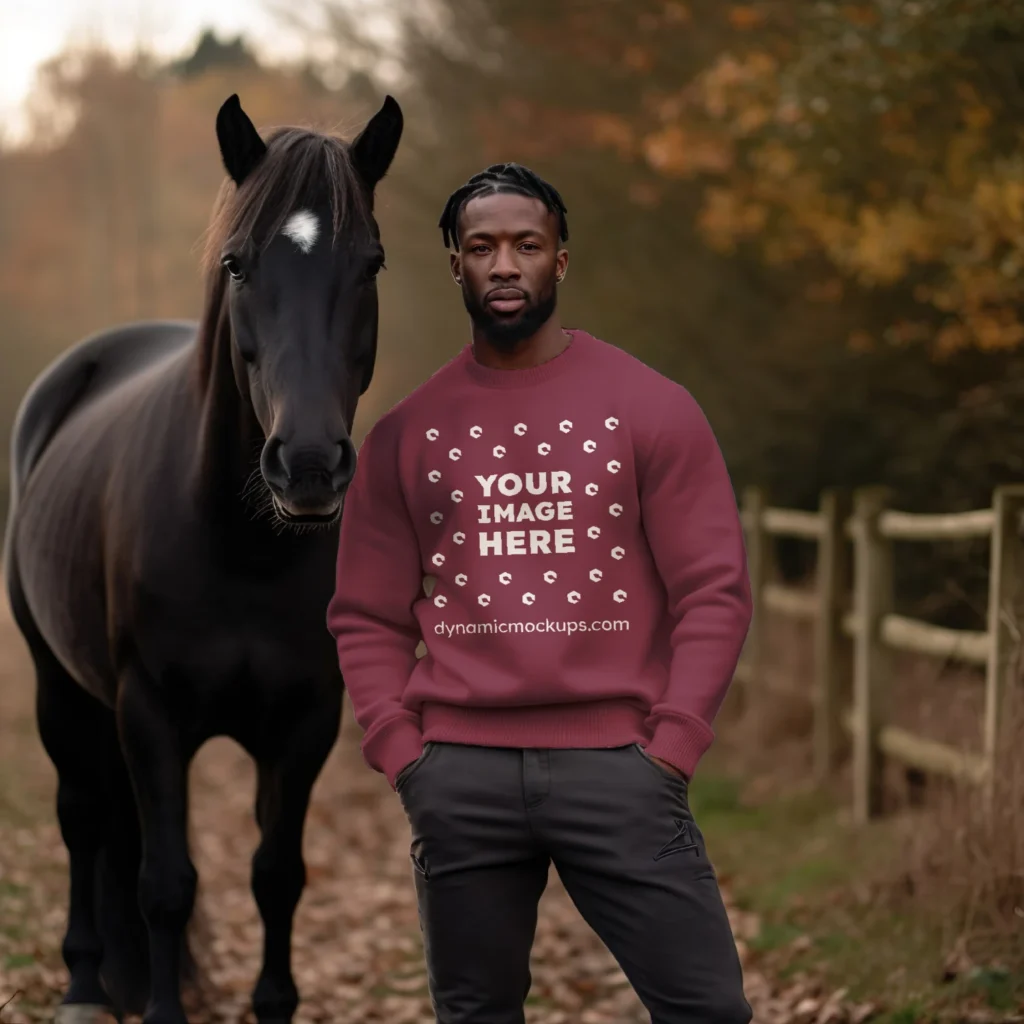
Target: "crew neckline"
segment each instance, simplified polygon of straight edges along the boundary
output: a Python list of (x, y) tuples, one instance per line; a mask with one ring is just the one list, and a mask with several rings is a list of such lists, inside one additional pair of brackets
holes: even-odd
[(469, 376), (477, 383), (486, 387), (506, 389), (532, 386), (549, 380), (573, 369), (584, 358), (587, 334), (579, 329), (562, 328), (571, 338), (568, 345), (555, 356), (536, 366), (506, 369), (487, 366), (476, 360), (471, 343), (467, 343), (462, 352), (462, 361)]

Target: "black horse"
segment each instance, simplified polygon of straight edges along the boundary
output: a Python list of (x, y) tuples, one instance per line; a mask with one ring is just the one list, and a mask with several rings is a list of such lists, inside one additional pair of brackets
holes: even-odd
[(258, 772), (256, 815), (262, 837), (252, 863), (252, 890), (265, 927), (263, 962), (252, 1000), (259, 1024), (291, 1021), (299, 1000), (291, 969), (292, 921), (305, 881), (302, 839), (310, 792), (340, 731), (343, 682), (324, 616), (333, 588), (340, 507), (357, 460), (350, 434), (359, 397), (371, 382), (377, 347), (378, 304), (375, 280), (384, 257), (373, 209), (374, 189), (391, 164), (404, 126), (401, 110), (391, 96), (352, 142), (303, 128), (278, 128), (264, 141), (233, 95), (219, 111), (215, 128), (227, 174), (208, 232), (206, 305), (200, 322), (147, 322), (106, 331), (79, 342), (36, 379), (17, 413), (12, 446), (12, 488), (3, 566), (12, 610), (35, 664), (39, 734), (58, 775), (57, 813), (70, 864), (69, 912), (63, 954), (71, 979), (56, 1019), (88, 1023), (143, 1011), (146, 1024), (184, 1023), (182, 984), (191, 961), (187, 936), (198, 881), (187, 838), (187, 777), (191, 760), (205, 740), (231, 736), (254, 758)]

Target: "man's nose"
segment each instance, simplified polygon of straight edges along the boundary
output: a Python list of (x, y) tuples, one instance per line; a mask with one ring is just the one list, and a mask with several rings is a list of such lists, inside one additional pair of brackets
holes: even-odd
[(520, 278), (520, 271), (514, 257), (514, 252), (510, 248), (502, 246), (498, 249), (491, 270), (491, 277), (504, 280), (511, 278), (516, 279)]

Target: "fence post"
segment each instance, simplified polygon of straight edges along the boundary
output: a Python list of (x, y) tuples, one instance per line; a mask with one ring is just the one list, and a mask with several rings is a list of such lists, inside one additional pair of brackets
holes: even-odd
[(755, 686), (764, 681), (765, 635), (763, 595), (763, 588), (768, 579), (771, 561), (771, 539), (764, 530), (762, 517), (768, 501), (766, 489), (755, 486), (747, 486), (743, 492), (742, 503), (746, 534), (748, 569), (753, 606), (751, 626), (748, 632), (744, 661), (747, 672), (744, 683)]
[(889, 493), (887, 489), (874, 487), (858, 490), (854, 500), (854, 611), (856, 618), (854, 645), (853, 712), (853, 762), (854, 818), (859, 823), (866, 822), (880, 811), (882, 791), (882, 758), (878, 743), (878, 733), (881, 723), (880, 696), (888, 691), (890, 682), (889, 658), (880, 636), (881, 621), (893, 609), (892, 544), (879, 535), (878, 520), (885, 507)]
[(988, 609), (988, 630), (991, 644), (986, 674), (983, 738), (983, 755), (985, 767), (984, 795), (990, 810), (995, 796), (995, 771), (1000, 744), (1004, 737), (1001, 728), (1008, 702), (1018, 680), (1022, 599), (1024, 583), (1024, 547), (1021, 540), (1021, 526), (1024, 509), (1024, 485), (996, 487), (993, 498), (994, 523), (991, 540)]
[(814, 762), (818, 784), (826, 782), (838, 761), (844, 739), (841, 717), (844, 702), (849, 699), (851, 654), (849, 641), (844, 632), (842, 622), (847, 605), (849, 590), (849, 561), (844, 528), (850, 512), (849, 495), (844, 491), (828, 490), (820, 498), (820, 513), (823, 531), (818, 544), (817, 575), (818, 613), (815, 625)]

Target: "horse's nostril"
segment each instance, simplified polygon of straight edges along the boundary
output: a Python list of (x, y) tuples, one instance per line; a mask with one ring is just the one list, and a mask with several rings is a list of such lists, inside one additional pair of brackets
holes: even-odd
[(332, 471), (332, 480), (336, 487), (340, 488), (346, 486), (350, 481), (354, 473), (356, 461), (356, 450), (350, 439), (346, 439), (335, 446), (336, 452), (336, 461)]
[(273, 488), (282, 489), (288, 484), (289, 471), (285, 456), (284, 446), (279, 438), (270, 438), (266, 443), (260, 459), (261, 469), (264, 477)]

